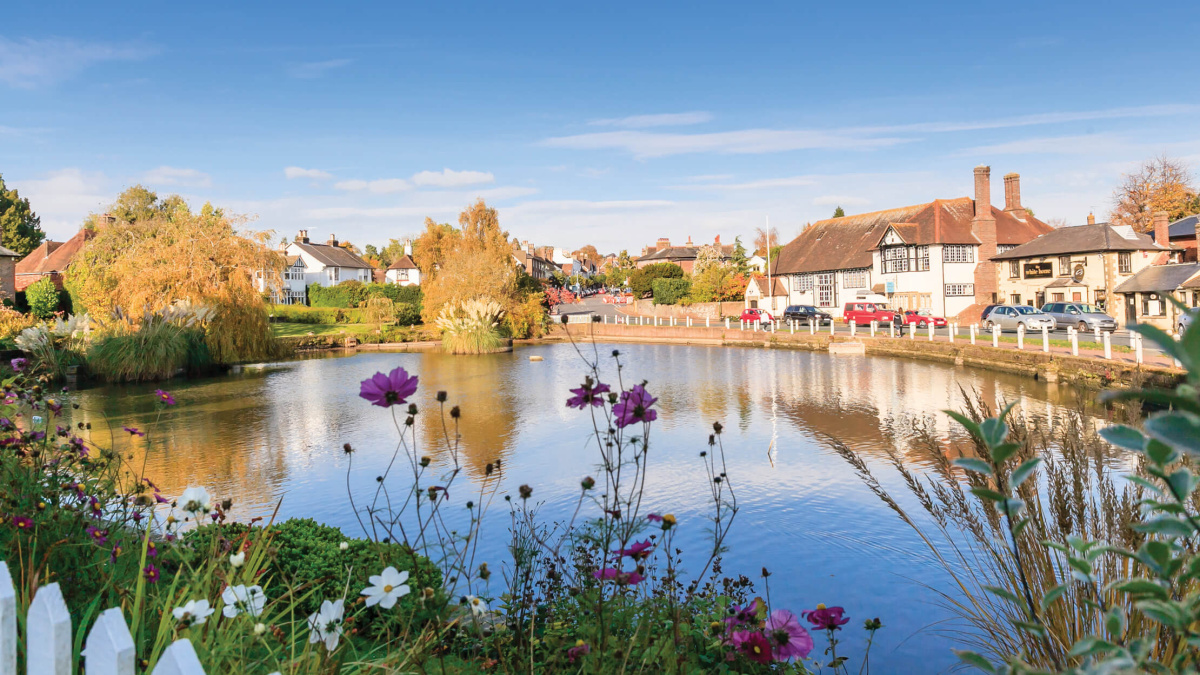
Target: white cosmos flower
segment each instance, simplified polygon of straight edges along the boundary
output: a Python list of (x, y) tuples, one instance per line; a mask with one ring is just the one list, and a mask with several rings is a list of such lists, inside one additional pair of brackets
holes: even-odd
[(180, 607), (174, 608), (172, 613), (176, 620), (187, 626), (204, 624), (209, 616), (214, 613), (215, 610), (211, 608), (207, 599), (197, 601), (193, 600)]
[(177, 501), (182, 511), (189, 514), (195, 518), (208, 513), (211, 507), (211, 497), (205, 488), (201, 487), (190, 487), (184, 491)]
[(261, 635), (265, 633), (267, 629), (266, 625), (262, 622), (254, 624), (253, 631), (255, 635)]
[(332, 602), (328, 600), (324, 601), (318, 611), (307, 618), (310, 629), (310, 643), (323, 642), (328, 652), (336, 651), (343, 629), (344, 600), (340, 598)]
[(379, 575), (374, 575), (369, 578), (371, 585), (362, 591), (362, 595), (367, 596), (366, 603), (368, 607), (378, 604), (382, 609), (390, 609), (394, 607), (398, 599), (410, 593), (410, 587), (404, 583), (410, 578), (408, 571), (398, 572), (394, 567), (389, 566)]
[(244, 564), (246, 556), (244, 551), (239, 551), (239, 553), (230, 556), (230, 563), (232, 567), (237, 568), (241, 567)]
[(225, 605), (222, 611), (223, 615), (230, 618), (236, 617), (240, 613), (244, 611), (252, 616), (259, 616), (262, 612), (265, 602), (265, 596), (260, 586), (256, 585), (248, 587), (244, 585), (226, 587), (222, 594), (222, 599)]
[(349, 546), (349, 542), (344, 541), (339, 544), (339, 550), (344, 551), (348, 550)]
[(470, 608), (472, 613), (477, 616), (489, 610), (488, 605), (483, 599), (473, 595), (466, 596), (467, 603)]

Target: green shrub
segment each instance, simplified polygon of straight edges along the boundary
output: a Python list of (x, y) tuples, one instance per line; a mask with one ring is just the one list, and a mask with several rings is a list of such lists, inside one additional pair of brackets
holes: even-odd
[(49, 277), (45, 277), (26, 288), (25, 295), (31, 312), (39, 319), (45, 319), (52, 318), (59, 309), (60, 305), (60, 298), (59, 291), (53, 282)]
[(213, 361), (202, 329), (196, 326), (183, 326), (167, 321), (145, 321), (135, 331), (110, 333), (93, 342), (87, 357), (88, 368), (91, 373), (110, 382), (129, 382), (169, 379), (181, 370), (191, 374), (205, 373), (212, 368)]
[(268, 310), (274, 321), (290, 323), (319, 324), (337, 324), (340, 311), (335, 308), (312, 308), (301, 305), (273, 305)]
[(367, 283), (351, 280), (327, 287), (317, 284), (308, 285), (308, 299), (311, 307), (340, 308), (357, 308), (372, 297), (385, 297), (397, 304), (403, 303), (415, 305), (418, 315), (422, 308), (423, 295), (420, 286), (401, 286), (393, 284)]
[(627, 280), (629, 286), (636, 297), (645, 297), (651, 293), (653, 280), (661, 278), (680, 278), (684, 276), (682, 268), (672, 263), (655, 263), (634, 271)]
[(652, 288), (654, 303), (661, 305), (670, 305), (679, 304), (681, 300), (688, 298), (691, 290), (691, 280), (687, 279), (663, 278), (653, 279)]
[[(270, 562), (267, 567), (267, 574), (286, 583), (267, 583), (264, 588), (268, 599), (275, 599), (289, 587), (313, 590), (298, 605), (299, 614), (306, 615), (317, 611), (323, 599), (341, 597), (347, 587), (347, 573), (349, 569), (349, 589), (360, 589), (369, 585), (369, 577), (390, 566), (410, 574), (407, 584), (412, 591), (400, 601), (397, 609), (370, 611), (360, 628), (371, 634), (379, 633), (389, 619), (395, 620), (413, 610), (420, 610), (421, 589), (430, 588), (442, 593), (441, 574), (430, 561), (400, 544), (375, 542), (347, 537), (340, 529), (305, 518), (287, 520), (271, 525)], [(184, 543), (197, 553), (210, 550), (214, 537), (222, 550), (231, 551), (251, 528), (241, 523), (207, 524), (185, 535)], [(340, 548), (343, 541), (348, 545), (345, 551)]]

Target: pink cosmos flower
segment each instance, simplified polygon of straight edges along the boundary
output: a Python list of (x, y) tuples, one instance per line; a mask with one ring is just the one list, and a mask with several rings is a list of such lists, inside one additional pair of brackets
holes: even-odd
[(617, 583), (625, 585), (635, 585), (644, 580), (644, 577), (636, 571), (624, 572), (616, 568), (604, 568), (593, 573), (594, 578), (601, 581), (608, 580), (615, 580)]
[(740, 631), (734, 634), (734, 643), (738, 652), (752, 661), (762, 664), (769, 663), (772, 659), (771, 644), (760, 631)]
[(805, 658), (812, 650), (814, 646), (813, 640), (805, 628), (799, 624), (797, 617), (790, 611), (780, 609), (773, 612), (766, 621), (765, 632), (776, 659), (781, 661), (785, 661), (795, 658)]
[(647, 557), (655, 545), (648, 540), (640, 542), (636, 542), (628, 547), (619, 549), (612, 553), (618, 559), (624, 556), (628, 556), (635, 559)]
[(11, 360), (10, 364), (13, 370), (19, 373), (24, 371), (26, 367), (27, 363), (27, 359), (23, 358), (15, 358)]
[(569, 390), (575, 395), (567, 400), (567, 407), (583, 409), (590, 405), (598, 407), (603, 405), (604, 402), (601, 394), (611, 391), (609, 385), (601, 383), (593, 383), (590, 376), (580, 388)]
[(131, 436), (135, 436), (144, 437), (146, 433), (141, 431), (136, 428), (130, 427), (123, 427), (124, 431), (128, 432)]
[(418, 377), (409, 375), (403, 367), (398, 367), (386, 375), (380, 372), (361, 383), (360, 396), (377, 406), (384, 407), (405, 403), (408, 397), (416, 392), (418, 384)]
[(650, 396), (643, 385), (635, 385), (628, 391), (622, 392), (620, 402), (613, 406), (614, 423), (620, 428), (636, 422), (653, 422), (657, 417), (657, 412), (650, 408), (658, 399)]
[(30, 518), (23, 516), (15, 516), (13, 519), (13, 524), (16, 529), (21, 531), (33, 529), (34, 522)]
[(160, 572), (157, 567), (152, 564), (147, 564), (144, 569), (143, 572), (145, 578), (148, 582), (153, 583), (158, 581), (160, 577)]
[(758, 614), (760, 610), (759, 603), (759, 599), (756, 597), (753, 601), (744, 607), (737, 605), (732, 605), (729, 609), (729, 616), (724, 620), (729, 626), (748, 625), (756, 625), (758, 622)]
[(156, 389), (154, 393), (157, 401), (167, 406), (175, 405), (176, 401), (170, 393), (160, 389)]
[(662, 522), (664, 518), (660, 515), (651, 513), (646, 516), (647, 520), (654, 522)]
[(581, 640), (573, 647), (572, 647), (567, 651), (569, 662), (574, 663), (577, 658), (590, 653), (590, 645), (589, 645)]
[(817, 628), (823, 630), (839, 630), (841, 626), (849, 622), (849, 618), (844, 617), (844, 608), (839, 606), (831, 607), (826, 607), (819, 604), (817, 609), (802, 612), (802, 615), (813, 625)]
[(86, 532), (93, 542), (99, 545), (107, 543), (108, 530), (95, 527), (95, 526), (90, 525), (86, 527)]

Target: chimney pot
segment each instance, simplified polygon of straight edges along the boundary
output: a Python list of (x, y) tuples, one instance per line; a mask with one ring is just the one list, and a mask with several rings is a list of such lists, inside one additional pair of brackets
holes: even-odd
[(1164, 211), (1157, 211), (1153, 213), (1154, 239), (1157, 244), (1164, 247), (1169, 247), (1169, 234), (1168, 230), (1169, 220), (1169, 214)]
[(975, 213), (974, 220), (994, 220), (991, 211), (990, 186), (990, 167), (985, 165), (981, 165), (974, 168), (975, 186)]
[(720, 236), (719, 234), (715, 236), (714, 243), (715, 245), (719, 246), (721, 245)]
[(1094, 213), (1089, 213), (1087, 217), (1087, 223), (1090, 225), (1094, 225), (1096, 222)]

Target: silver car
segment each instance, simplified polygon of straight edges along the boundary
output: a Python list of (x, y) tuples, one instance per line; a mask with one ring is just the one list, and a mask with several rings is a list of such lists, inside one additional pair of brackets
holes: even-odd
[(1200, 313), (1200, 309), (1194, 308), (1180, 314), (1177, 327), (1177, 335), (1183, 335)]
[(1040, 331), (1044, 325), (1049, 330), (1053, 330), (1057, 327), (1054, 318), (1043, 313), (1034, 307), (1022, 305), (996, 305), (982, 318), (985, 329), (990, 330), (994, 324), (1002, 330), (1017, 330), (1024, 327), (1025, 332)]
[(1094, 332), (1098, 330), (1111, 332), (1117, 330), (1117, 323), (1114, 318), (1104, 313), (1092, 305), (1081, 303), (1054, 302), (1046, 304), (1041, 308), (1042, 313), (1046, 314), (1055, 319), (1057, 326), (1064, 328), (1072, 325), (1081, 332)]

